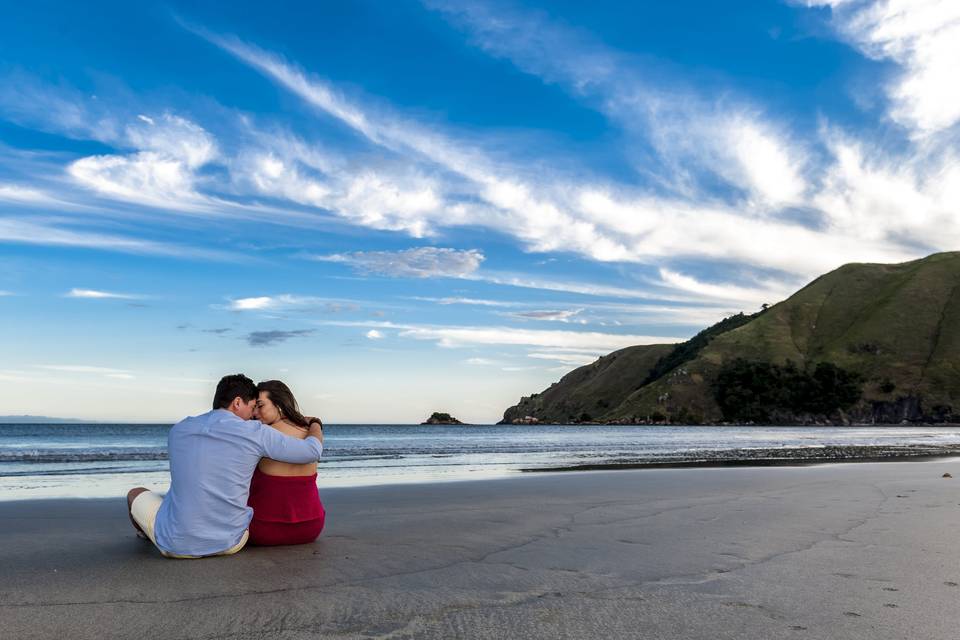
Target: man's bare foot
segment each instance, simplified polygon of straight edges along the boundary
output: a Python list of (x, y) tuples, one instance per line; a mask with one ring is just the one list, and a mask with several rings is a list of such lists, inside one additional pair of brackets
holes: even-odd
[(137, 536), (143, 539), (148, 539), (145, 532), (141, 528), (134, 519), (132, 515), (132, 505), (135, 498), (144, 492), (149, 491), (146, 487), (137, 487), (130, 490), (127, 495), (128, 511), (128, 515), (132, 524), (137, 531)]

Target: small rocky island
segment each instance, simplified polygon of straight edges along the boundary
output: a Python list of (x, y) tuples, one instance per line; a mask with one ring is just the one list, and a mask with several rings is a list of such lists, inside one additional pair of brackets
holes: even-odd
[(438, 412), (434, 412), (427, 420), (421, 423), (423, 425), (460, 425), (464, 423), (455, 418), (448, 413)]

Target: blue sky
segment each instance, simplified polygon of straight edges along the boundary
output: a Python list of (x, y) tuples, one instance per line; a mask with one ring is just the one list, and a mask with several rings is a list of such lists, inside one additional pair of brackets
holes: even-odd
[(897, 262), (960, 247), (959, 82), (960, 7), (947, 0), (820, 0), (746, 3), (458, 2), (248, 3), (27, 3), (6, 7), (0, 26), (0, 312), (3, 318), (3, 412), (118, 420), (169, 420), (206, 410), (216, 379), (234, 371), (288, 381), (305, 410), (333, 422), (412, 422), (440, 409), (474, 422), (496, 421), (506, 407), (602, 354), (628, 345), (682, 340), (727, 315), (781, 300), (814, 277), (849, 261)]

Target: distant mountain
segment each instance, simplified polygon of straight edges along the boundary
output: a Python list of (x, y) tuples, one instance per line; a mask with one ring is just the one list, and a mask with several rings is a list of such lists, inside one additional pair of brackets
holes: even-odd
[(61, 418), (42, 416), (23, 415), (19, 416), (0, 416), (0, 424), (20, 423), (29, 424), (45, 424), (68, 423), (82, 423), (86, 421), (75, 419)]
[(786, 300), (757, 314), (733, 316), (678, 345), (633, 346), (610, 354), (567, 375), (542, 393), (526, 397), (505, 412), (503, 422), (734, 423), (823, 424), (925, 422), (960, 422), (960, 253), (944, 253), (902, 264), (849, 264), (820, 277)]

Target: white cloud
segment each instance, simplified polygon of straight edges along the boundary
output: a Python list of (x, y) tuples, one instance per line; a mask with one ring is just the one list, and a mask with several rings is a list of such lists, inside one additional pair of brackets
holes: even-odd
[(65, 297), (76, 298), (99, 299), (120, 299), (131, 300), (144, 298), (140, 295), (120, 293), (89, 289), (74, 288), (65, 294)]
[[(958, 223), (943, 220), (942, 210), (960, 207), (960, 198), (943, 178), (956, 165), (953, 157), (931, 158), (937, 148), (919, 148), (900, 155), (880, 152), (896, 170), (887, 173), (895, 179), (878, 193), (900, 190), (900, 197), (881, 208), (899, 211), (897, 218), (873, 214), (880, 198), (868, 199), (869, 190), (854, 189), (861, 198), (845, 209), (842, 200), (850, 194), (841, 187), (823, 192), (806, 174), (819, 173), (819, 182), (837, 187), (836, 174), (844, 169), (836, 157), (815, 158), (784, 129), (753, 106), (739, 104), (726, 91), (721, 99), (708, 100), (685, 87), (651, 85), (639, 61), (610, 49), (579, 32), (552, 22), (542, 13), (526, 13), (499, 5), (494, 9), (481, 3), (459, 4), (428, 2), (470, 33), (478, 46), (495, 56), (507, 58), (523, 70), (560, 85), (586, 100), (632, 135), (638, 135), (656, 148), (664, 170), (661, 183), (677, 192), (677, 198), (637, 196), (588, 185), (580, 187), (580, 211), (602, 231), (606, 227), (619, 238), (628, 255), (640, 260), (697, 256), (777, 269), (808, 277), (852, 261), (893, 262), (917, 258), (934, 249), (952, 249)], [(955, 28), (959, 4), (929, 1), (909, 17), (917, 30), (922, 23), (940, 39)], [(697, 168), (716, 175), (746, 192), (747, 200), (734, 207), (721, 204), (698, 185)], [(781, 210), (788, 206), (807, 207), (827, 222), (820, 228), (788, 221)], [(906, 19), (906, 0), (889, 0), (878, 15)], [(827, 128), (821, 137), (829, 150), (838, 136)], [(851, 214), (865, 222), (857, 228), (842, 223)], [(841, 3), (858, 11), (869, 4), (856, 1)], [(942, 104), (959, 109), (960, 100), (943, 100)], [(941, 56), (946, 65), (959, 56)], [(769, 295), (757, 290), (753, 299)], [(814, 159), (827, 161), (814, 168)]]
[(382, 339), (386, 336), (382, 332), (376, 329), (372, 329), (365, 333), (366, 338), (373, 340), (377, 340)]
[[(247, 117), (239, 146), (225, 151), (203, 126), (181, 116), (129, 114), (130, 125), (114, 117), (99, 135), (135, 151), (82, 159), (71, 166), (80, 183), (107, 197), (218, 213), (221, 201), (208, 194), (214, 185), (203, 176), (210, 165), (225, 170), (235, 195), (277, 198), (292, 209), (309, 225), (322, 213), (356, 224), (423, 237), (437, 234), (441, 228), (468, 225), (492, 229), (517, 239), (528, 251), (573, 253), (591, 260), (662, 265), (693, 258), (808, 277), (851, 261), (891, 262), (914, 258), (936, 248), (951, 248), (960, 224), (943, 214), (960, 202), (950, 158), (933, 163), (890, 161), (895, 171), (871, 161), (870, 151), (862, 148), (860, 162), (844, 165), (838, 144), (823, 159), (792, 134), (789, 125), (773, 121), (760, 109), (729, 96), (711, 100), (689, 87), (651, 85), (638, 61), (548, 20), (546, 15), (510, 11), (496, 12), (474, 5), (444, 11), (465, 26), (482, 48), (581, 97), (624, 129), (626, 145), (640, 137), (658, 151), (662, 165), (653, 177), (661, 189), (640, 192), (635, 186), (554, 171), (545, 163), (532, 170), (489, 144), (487, 148), (436, 123), (422, 122), (364, 103), (279, 57), (238, 40), (193, 30), (355, 132), (375, 148), (373, 153), (345, 154), (281, 133), (258, 131)], [(687, 300), (720, 298), (741, 301), (770, 300), (770, 287), (763, 284), (713, 284), (711, 292), (686, 278), (661, 278), (658, 292), (479, 271), (481, 252), (457, 265), (450, 255), (428, 255), (449, 250), (428, 247), (404, 252), (357, 252), (326, 257), (375, 272), (417, 277), (441, 275), (522, 287), (636, 299)], [(737, 195), (724, 199), (699, 184), (704, 172), (727, 183)], [(868, 184), (886, 178), (896, 198), (879, 208)], [(61, 119), (64, 127), (83, 120), (88, 136), (97, 129), (90, 114)], [(807, 210), (816, 223), (790, 218), (793, 206)], [(0, 219), (0, 241), (6, 233), (25, 243), (27, 234), (8, 232)], [(125, 249), (115, 240), (114, 249), (150, 251), (149, 243)], [(84, 238), (60, 236), (64, 244), (80, 244)], [(272, 308), (298, 305), (271, 299)], [(111, 238), (89, 239), (101, 249)], [(831, 164), (820, 169), (811, 163), (825, 159)], [(785, 275), (785, 292), (793, 287), (793, 279)], [(892, 213), (874, 217), (871, 207)], [(938, 166), (944, 179), (931, 179)], [(237, 216), (241, 205), (227, 202)]]
[(258, 297), (254, 297), (232, 300), (229, 305), (230, 309), (238, 311), (257, 310), (262, 310), (269, 309), (277, 304), (277, 299), (269, 296), (262, 296)]
[[(707, 105), (681, 92), (676, 96), (654, 91), (628, 74), (620, 74), (617, 62), (629, 62), (604, 49), (589, 49), (586, 58), (559, 35), (544, 35), (552, 25), (518, 26), (511, 23), (515, 15), (489, 15), (468, 19), (494, 29), (481, 35), (485, 47), (503, 46), (521, 67), (528, 63), (549, 80), (568, 84), (581, 94), (588, 89), (601, 97), (600, 108), (626, 126), (642, 115), (644, 133), (662, 152), (678, 196), (668, 197), (639, 193), (633, 188), (569, 182), (564, 178), (542, 171), (526, 180), (525, 172), (442, 133), (439, 127), (430, 127), (379, 111), (366, 110), (325, 83), (277, 57), (233, 38), (202, 35), (325, 113), (343, 122), (376, 146), (398, 153), (419, 166), (444, 172), (442, 218), (413, 212), (395, 226), (417, 235), (429, 234), (434, 226), (476, 225), (495, 229), (519, 239), (531, 252), (571, 251), (597, 261), (642, 262), (696, 258), (750, 265), (808, 277), (853, 261), (893, 261), (915, 258), (921, 253), (915, 246), (903, 249), (892, 238), (870, 241), (832, 229), (817, 229), (779, 216), (779, 209), (807, 196), (809, 189), (801, 171), (808, 155), (750, 108)], [(689, 171), (683, 165), (702, 161), (746, 192), (747, 200), (726, 204), (683, 183)], [(554, 48), (536, 48), (529, 39), (499, 39), (503, 30), (540, 38)]]
[(550, 291), (597, 297), (604, 297), (628, 299), (648, 299), (681, 301), (689, 300), (689, 296), (677, 297), (668, 293), (652, 292), (647, 288), (639, 287), (622, 287), (571, 280), (558, 281), (525, 274), (508, 273), (492, 271), (486, 271), (470, 276), (466, 279), (495, 284), (503, 286)]
[(440, 184), (417, 170), (344, 163), (343, 159), (326, 154), (299, 141), (268, 137), (261, 142), (265, 148), (242, 153), (229, 166), (235, 182), (259, 195), (285, 200), (309, 207), (330, 211), (354, 224), (382, 230), (405, 232), (415, 237), (424, 237), (433, 234), (431, 221), (442, 215), (445, 204)]
[(0, 91), (0, 107), (3, 111), (5, 118), (24, 126), (37, 128), (43, 131), (65, 133), (72, 137), (108, 142), (114, 142), (121, 136), (120, 129), (114, 117), (102, 101), (90, 100), (90, 96), (78, 90), (58, 85), (45, 84), (23, 72), (15, 71), (3, 74), (4, 91)]
[(728, 284), (717, 284), (702, 282), (695, 278), (666, 269), (660, 269), (659, 272), (662, 282), (667, 286), (706, 298), (742, 302), (753, 304), (774, 303), (786, 298), (792, 293), (791, 288), (779, 283), (771, 285), (766, 283), (753, 287), (744, 287)]
[(517, 329), (508, 327), (445, 327), (413, 326), (400, 332), (399, 336), (422, 340), (432, 340), (444, 347), (456, 347), (478, 345), (512, 345), (559, 348), (568, 348), (572, 347), (589, 348), (604, 352), (639, 344), (658, 344), (679, 342), (678, 338), (653, 336), (612, 334), (595, 332), (584, 332)]
[(830, 130), (826, 135), (830, 141), (828, 147), (835, 163), (812, 202), (826, 212), (832, 233), (860, 237), (866, 242), (879, 243), (894, 238), (916, 245), (952, 249), (960, 243), (960, 227), (956, 213), (960, 208), (960, 160), (951, 148), (939, 153), (919, 151), (912, 154), (891, 156), (882, 149), (851, 139), (840, 131)]
[(305, 73), (276, 56), (233, 38), (225, 38), (198, 31), (201, 35), (264, 74), (317, 108), (348, 125), (371, 142), (387, 149), (404, 153), (411, 160), (416, 159), (459, 177), (458, 191), (466, 196), (439, 208), (437, 216), (432, 217), (416, 214), (407, 217), (407, 228), (414, 230), (414, 235), (426, 235), (434, 224), (452, 225), (475, 224), (507, 231), (537, 251), (572, 249), (600, 260), (630, 259), (617, 240), (596, 233), (591, 224), (577, 220), (555, 202), (544, 198), (511, 174), (495, 171), (497, 164), (483, 154), (414, 122), (386, 116), (375, 117), (342, 96), (326, 83)]
[(870, 58), (891, 60), (900, 66), (901, 72), (885, 89), (892, 104), (890, 115), (897, 122), (921, 134), (931, 134), (951, 127), (960, 120), (960, 84), (957, 80), (957, 65), (960, 58), (960, 3), (953, 0), (807, 0), (807, 6), (831, 6), (833, 19), (841, 36)]
[(235, 256), (222, 251), (175, 245), (114, 235), (68, 229), (49, 221), (36, 219), (0, 218), (0, 242), (10, 242), (36, 245), (77, 247), (137, 254), (177, 256), (208, 260), (232, 260)]
[(84, 157), (68, 165), (68, 173), (81, 185), (108, 197), (154, 206), (174, 206), (180, 209), (205, 208), (211, 205), (211, 200), (197, 192), (198, 170), (215, 159), (218, 153), (215, 141), (203, 128), (179, 116), (164, 114), (157, 123), (148, 118), (126, 128), (125, 140), (140, 151), (127, 155), (103, 155)]
[(466, 305), (496, 307), (511, 307), (522, 306), (522, 303), (496, 300), (482, 299), (465, 297), (451, 296), (439, 298), (433, 297), (422, 297), (414, 296), (409, 299), (427, 302), (433, 302), (442, 305)]
[[(735, 183), (748, 186), (750, 191), (769, 203), (780, 205), (800, 202), (807, 184), (797, 171), (798, 159), (791, 156), (797, 152), (788, 148), (780, 137), (766, 130), (755, 120), (745, 119), (738, 121), (734, 119), (723, 130), (724, 137), (718, 141), (732, 151), (741, 175), (731, 175)], [(717, 164), (718, 170), (724, 172), (725, 163), (720, 159)]]
[(35, 204), (48, 204), (58, 201), (45, 192), (36, 188), (23, 186), (15, 184), (0, 184), (0, 201), (8, 201)]
[(459, 347), (485, 345), (505, 345), (537, 347), (541, 350), (554, 349), (566, 351), (602, 354), (623, 347), (641, 344), (663, 344), (680, 342), (682, 338), (658, 336), (550, 330), (531, 330), (508, 327), (448, 326), (408, 324), (387, 322), (351, 321), (324, 321), (321, 325), (371, 328), (397, 330), (399, 337), (433, 341), (444, 347)]
[(551, 353), (531, 352), (526, 355), (531, 358), (547, 360), (560, 362), (567, 365), (580, 366), (593, 363), (603, 354), (599, 354), (593, 355), (580, 353), (558, 352)]
[(486, 358), (476, 357), (465, 359), (464, 363), (473, 366), (495, 366), (499, 364), (497, 361)]
[(364, 251), (313, 257), (317, 260), (347, 264), (363, 272), (396, 277), (413, 277), (417, 278), (440, 277), (464, 277), (474, 273), (485, 258), (479, 250), (458, 250), (449, 248), (421, 247), (400, 251)]
[(114, 377), (133, 378), (126, 370), (108, 367), (93, 366), (85, 365), (36, 365), (37, 368), (53, 371), (70, 373), (93, 374), (103, 375), (109, 377)]
[(286, 294), (250, 297), (233, 299), (225, 306), (230, 311), (279, 311), (300, 308), (320, 308), (325, 311), (332, 313), (344, 311), (356, 311), (360, 309), (361, 301), (337, 298), (332, 298)]
[(547, 14), (482, 3), (457, 3), (429, 0), (424, 2), (467, 31), (476, 45), (491, 55), (510, 60), (515, 66), (552, 84), (558, 84), (589, 103), (631, 135), (638, 135), (656, 147), (662, 167), (656, 168), (645, 156), (641, 170), (658, 178), (665, 185), (684, 195), (702, 195), (694, 170), (719, 177), (748, 192), (748, 202), (760, 206), (784, 204), (798, 199), (807, 185), (800, 169), (806, 164), (806, 152), (753, 107), (736, 101), (727, 91), (719, 98), (707, 99), (690, 87), (651, 81), (650, 63), (607, 47), (584, 32), (548, 19)]
[[(534, 307), (528, 313), (539, 315), (541, 319), (545, 316), (551, 317), (557, 315), (570, 317), (587, 313), (591, 314), (598, 324), (619, 326), (623, 324), (632, 325), (647, 323), (693, 326), (711, 325), (724, 318), (743, 310), (742, 301), (733, 296), (726, 299), (733, 301), (722, 306), (706, 304), (702, 293), (690, 293), (691, 306), (672, 306), (659, 303), (646, 303), (589, 302), (577, 301), (576, 315), (570, 310), (558, 312), (540, 311)], [(461, 297), (436, 298), (432, 297), (412, 297), (412, 299), (444, 305), (462, 304), (496, 308), (532, 308), (531, 303), (526, 302), (480, 299)], [(749, 295), (746, 301), (753, 307), (762, 296)], [(618, 295), (605, 297), (637, 297), (638, 290), (628, 290), (631, 296)], [(756, 293), (747, 287), (740, 287), (733, 291)], [(557, 307), (570, 303), (551, 302), (546, 304)], [(657, 285), (668, 287), (673, 286), (660, 280)], [(524, 314), (519, 312), (502, 314), (510, 316)], [(768, 297), (764, 301), (780, 299)]]

